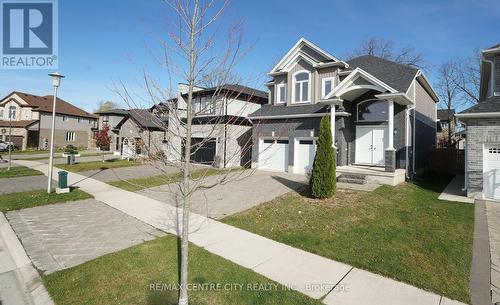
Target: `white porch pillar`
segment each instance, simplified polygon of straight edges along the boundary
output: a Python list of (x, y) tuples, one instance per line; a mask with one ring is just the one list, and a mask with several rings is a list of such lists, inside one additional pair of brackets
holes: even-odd
[(331, 104), (330, 111), (330, 115), (331, 115), (330, 119), (331, 127), (332, 143), (332, 147), (335, 148), (335, 119), (336, 115), (335, 104)]
[(388, 104), (388, 146), (387, 150), (394, 150), (394, 101), (389, 99)]

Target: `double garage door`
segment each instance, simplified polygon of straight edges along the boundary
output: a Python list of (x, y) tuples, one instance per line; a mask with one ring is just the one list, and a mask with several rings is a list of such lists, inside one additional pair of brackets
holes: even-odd
[[(259, 169), (272, 171), (285, 172), (288, 170), (289, 158), (289, 140), (281, 139), (261, 139), (259, 147), (259, 156), (258, 165)], [(305, 174), (311, 171), (316, 149), (316, 141), (313, 139), (295, 139), (294, 146), (294, 173), (301, 174)]]
[(483, 159), (483, 192), (485, 198), (500, 200), (500, 144), (488, 144), (484, 146)]

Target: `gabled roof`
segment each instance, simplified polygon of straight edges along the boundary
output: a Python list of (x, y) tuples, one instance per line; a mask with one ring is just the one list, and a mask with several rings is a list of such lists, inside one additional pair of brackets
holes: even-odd
[(216, 91), (220, 91), (222, 93), (227, 94), (231, 96), (241, 96), (248, 99), (248, 102), (252, 102), (260, 104), (266, 103), (268, 98), (268, 94), (266, 92), (253, 88), (237, 84), (224, 84), (224, 85), (217, 87), (208, 88), (201, 90), (195, 92), (195, 94), (211, 94)]
[(352, 59), (347, 62), (351, 68), (360, 68), (372, 75), (399, 92), (406, 92), (412, 83), (419, 70), (417, 68), (407, 65), (395, 62), (371, 55), (364, 55)]
[(445, 109), (438, 109), (437, 112), (437, 118), (441, 121), (449, 121), (450, 115), (450, 113), (452, 118), (455, 114), (455, 109), (449, 109), (451, 110)]
[[(27, 106), (33, 107), (35, 111), (48, 112), (52, 112), (53, 95), (39, 96), (22, 92), (14, 91), (2, 100), (4, 100), (14, 94), (18, 95), (21, 99), (27, 103)], [(60, 114), (83, 117), (95, 119), (96, 116), (83, 110), (57, 97), (56, 113)]]
[(116, 114), (123, 115), (123, 118), (116, 126), (112, 126), (113, 129), (117, 128), (119, 129), (127, 119), (131, 119), (140, 127), (144, 129), (151, 129), (164, 130), (165, 126), (160, 118), (151, 113), (149, 109), (131, 109), (127, 110), (123, 109), (111, 109), (111, 110), (100, 112), (100, 114)]
[(308, 62), (315, 59), (312, 59), (305, 53), (300, 50), (306, 46), (319, 55), (324, 60), (315, 60), (319, 64), (320, 63), (335, 62), (346, 64), (340, 60), (329, 53), (308, 40), (302, 37), (298, 41), (282, 58), (273, 68), (270, 73), (271, 74), (279, 72), (291, 61), (300, 57), (301, 57)]
[(37, 120), (28, 120), (12, 121), (0, 120), (0, 127), (10, 127), (21, 128), (25, 128), (39, 121)]
[[(457, 117), (465, 118), (468, 115), (473, 114), (480, 115), (478, 114), (496, 113), (500, 113), (500, 97), (490, 97), (484, 101), (480, 102), (473, 106), (457, 114)], [(465, 113), (465, 116), (461, 116), (464, 115)]]

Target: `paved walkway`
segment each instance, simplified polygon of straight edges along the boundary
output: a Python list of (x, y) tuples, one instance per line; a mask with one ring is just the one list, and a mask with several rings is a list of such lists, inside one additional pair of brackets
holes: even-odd
[(40, 276), (32, 265), (21, 244), (1, 211), (0, 213), (0, 304), (5, 305), (52, 305), (53, 303), (41, 280)]
[[(240, 229), (207, 218), (191, 212), (190, 217), (191, 228), (190, 241), (194, 244), (237, 264), (252, 270), (282, 284), (286, 285), (315, 299), (323, 298), (324, 304), (347, 305), (361, 304), (400, 305), (429, 305), (462, 304), (406, 284), (364, 271), (345, 264), (309, 253)], [(92, 194), (98, 200), (165, 232), (180, 234), (178, 224), (182, 216), (180, 210), (172, 206), (139, 194), (122, 190), (93, 179), (86, 178), (81, 175), (70, 173), (68, 178), (70, 183), (79, 186), (82, 190)], [(38, 162), (16, 161), (21, 164), (32, 167), (43, 172), (47, 172), (47, 166)]]
[(456, 175), (450, 182), (437, 199), (443, 200), (467, 203), (474, 203), (474, 198), (467, 197), (466, 193), (463, 189), (464, 185), (464, 175)]
[[(79, 172), (79, 174), (88, 177), (104, 182), (110, 182), (119, 180), (123, 180), (137, 178), (145, 178), (162, 174), (163, 172), (159, 169), (150, 165), (141, 165), (137, 166), (116, 168), (112, 168), (104, 170), (94, 170)], [(165, 172), (172, 173), (177, 171), (177, 169), (173, 167), (167, 167)]]
[(497, 202), (488, 201), (484, 201), (486, 206), (486, 210), (488, 226), (490, 250), (491, 264), (491, 295), (493, 303), (500, 302), (500, 204)]
[[(292, 190), (297, 190), (304, 188), (306, 181), (304, 176), (249, 170), (248, 171), (231, 173), (229, 177), (229, 182), (222, 185), (220, 184), (208, 189), (200, 189), (193, 194), (191, 208), (195, 213), (206, 216), (213, 219), (221, 219), (225, 217), (245, 210), (271, 200)], [(172, 185), (164, 185), (139, 191), (138, 193), (153, 199), (170, 204), (175, 206), (175, 202), (168, 194)], [(204, 184), (209, 185), (213, 184), (222, 178), (219, 176), (209, 176), (204, 179)]]

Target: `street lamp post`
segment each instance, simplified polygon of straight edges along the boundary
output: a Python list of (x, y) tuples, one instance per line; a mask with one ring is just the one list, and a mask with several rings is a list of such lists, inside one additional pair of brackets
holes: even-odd
[(48, 182), (47, 193), (51, 194), (52, 184), (53, 159), (54, 142), (55, 132), (56, 107), (57, 93), (58, 88), (60, 85), (60, 81), (64, 76), (56, 72), (48, 74), (52, 77), (52, 83), (54, 90), (53, 98), (52, 113), (51, 135), (50, 142), (50, 148), (48, 176)]

